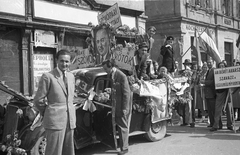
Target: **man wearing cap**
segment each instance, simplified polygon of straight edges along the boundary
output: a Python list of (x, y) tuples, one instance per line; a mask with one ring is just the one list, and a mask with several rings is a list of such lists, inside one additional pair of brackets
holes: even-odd
[(150, 26), (147, 31), (148, 32), (143, 35), (140, 35), (136, 36), (136, 44), (139, 45), (143, 42), (146, 42), (148, 46), (147, 54), (148, 53), (150, 54), (150, 58), (152, 58), (152, 52), (151, 50), (153, 46), (154, 41), (153, 36), (156, 32), (156, 28), (154, 26)]
[(162, 66), (165, 66), (170, 73), (174, 72), (174, 53), (172, 45), (173, 45), (174, 38), (172, 36), (168, 36), (166, 39), (166, 44), (161, 47), (161, 54), (163, 59), (162, 60)]

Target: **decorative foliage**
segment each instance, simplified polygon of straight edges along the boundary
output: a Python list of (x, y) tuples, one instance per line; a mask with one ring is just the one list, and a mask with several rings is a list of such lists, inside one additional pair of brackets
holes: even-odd
[(94, 96), (94, 100), (95, 100), (102, 103), (106, 103), (110, 100), (111, 92), (111, 88), (106, 88), (104, 91), (104, 92), (97, 94)]
[(4, 152), (7, 152), (7, 155), (13, 155), (11, 154), (18, 155), (27, 155), (26, 150), (25, 150), (21, 148), (18, 147), (21, 145), (21, 141), (22, 140), (18, 139), (18, 133), (16, 130), (13, 134), (13, 135), (10, 134), (6, 136), (6, 140), (5, 140), (6, 142), (4, 144), (0, 145), (0, 149)]

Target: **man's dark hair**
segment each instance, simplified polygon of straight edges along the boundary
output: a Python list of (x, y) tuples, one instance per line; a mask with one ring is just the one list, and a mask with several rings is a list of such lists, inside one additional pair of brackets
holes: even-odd
[(58, 51), (56, 55), (56, 59), (58, 59), (60, 55), (69, 55), (71, 58), (71, 54), (68, 50), (64, 49), (61, 49), (63, 50)]
[(107, 60), (102, 62), (102, 66), (104, 66), (106, 64), (108, 68), (110, 68), (114, 67), (115, 64), (113, 60)]

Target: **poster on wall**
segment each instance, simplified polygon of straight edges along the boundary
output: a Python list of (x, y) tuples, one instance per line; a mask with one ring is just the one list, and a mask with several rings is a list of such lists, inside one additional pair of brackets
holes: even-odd
[(34, 54), (33, 57), (33, 66), (34, 82), (34, 92), (36, 92), (38, 88), (39, 81), (43, 73), (51, 71), (54, 67), (54, 59), (53, 54)]

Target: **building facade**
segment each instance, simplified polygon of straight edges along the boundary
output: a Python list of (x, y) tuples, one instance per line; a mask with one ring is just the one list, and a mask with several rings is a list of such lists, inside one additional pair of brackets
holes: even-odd
[[(219, 51), (221, 58), (226, 60), (231, 67), (233, 61), (237, 56), (238, 49), (236, 46), (236, 42), (238, 38), (239, 34), (240, 22), (240, 13), (239, 9), (240, 1), (238, 0), (160, 0), (156, 1), (145, 1), (145, 13), (148, 18), (146, 27), (150, 26), (154, 26), (157, 28), (157, 32), (155, 36), (154, 35), (155, 43), (153, 46), (155, 57), (159, 57), (160, 47), (164, 43), (165, 36), (172, 35), (175, 39), (175, 43), (174, 47), (175, 55), (176, 60), (182, 63), (187, 58), (193, 61), (197, 61), (196, 56), (191, 50), (191, 45), (193, 44), (195, 27), (200, 35), (208, 27)], [(200, 48), (203, 63), (208, 57), (204, 50)]]
[[(8, 86), (25, 95), (33, 95), (37, 88), (39, 78), (43, 72), (47, 72), (54, 68), (56, 65), (54, 57), (58, 50), (63, 48), (69, 50), (73, 53), (81, 50), (87, 48), (86, 38), (91, 34), (92, 25), (98, 25), (97, 15), (106, 10), (117, 2), (112, 0), (10, 0), (1, 0), (0, 3), (0, 81), (4, 81)], [(145, 16), (142, 15), (144, 11), (144, 2), (130, 3), (132, 1), (128, 0), (123, 2), (118, 2), (121, 14), (121, 19), (123, 24), (127, 25), (131, 28), (145, 27)], [(0, 104), (4, 103), (8, 95), (1, 91), (0, 92)], [(88, 63), (91, 63), (92, 59), (91, 58), (87, 58)]]

